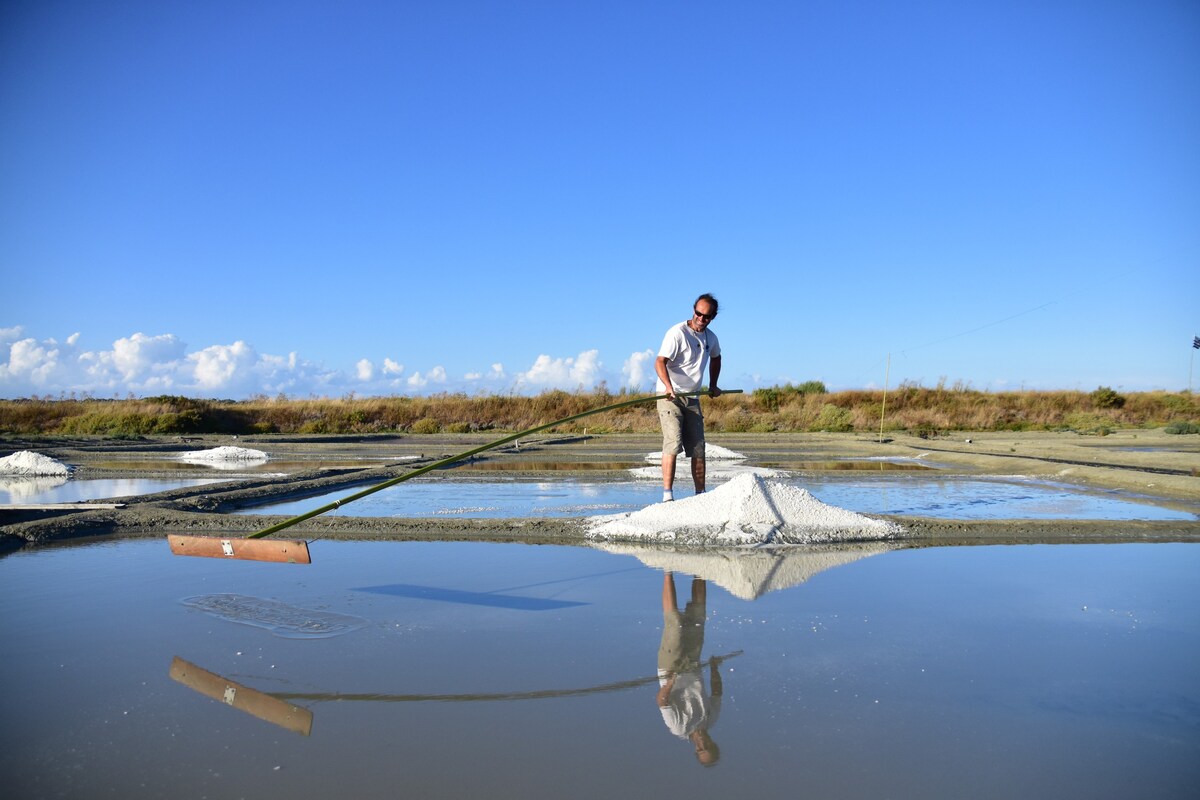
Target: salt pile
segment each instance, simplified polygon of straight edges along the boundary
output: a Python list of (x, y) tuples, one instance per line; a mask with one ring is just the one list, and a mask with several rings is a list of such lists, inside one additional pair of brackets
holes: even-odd
[[(717, 445), (706, 443), (705, 448), (705, 452), (706, 460), (743, 460), (747, 458), (745, 455)], [(645, 455), (645, 460), (649, 462), (661, 462), (662, 456), (661, 451)], [(687, 457), (683, 456), (680, 461), (688, 461)]]
[(237, 461), (241, 462), (260, 461), (265, 461), (269, 458), (268, 454), (262, 451), (246, 448), (227, 446), (222, 446), (206, 450), (185, 452), (179, 456), (184, 461), (205, 463)]
[[(706, 444), (706, 476), (719, 479), (742, 474), (753, 474), (765, 477), (776, 477), (782, 475), (780, 471), (768, 468), (746, 466), (737, 462), (745, 460), (746, 456), (718, 445)], [(631, 468), (629, 472), (637, 478), (657, 480), (661, 478), (661, 466)], [(676, 476), (687, 479), (691, 473), (691, 459), (681, 453), (676, 462)], [(644, 461), (660, 464), (662, 459), (662, 452), (646, 454)]]
[(752, 474), (742, 474), (710, 492), (674, 501), (655, 504), (636, 512), (587, 518), (586, 529), (588, 538), (607, 540), (652, 541), (714, 546), (773, 544), (800, 544), (887, 539), (903, 532), (900, 526), (820, 502), (807, 491), (777, 479), (768, 479)]
[(30, 451), (19, 451), (0, 459), (0, 475), (31, 476), (65, 476), (69, 475), (69, 469), (65, 464), (47, 456)]
[(209, 450), (185, 452), (179, 456), (180, 460), (189, 463), (201, 465), (224, 471), (230, 471), (265, 463), (269, 458), (267, 453), (253, 449), (229, 446), (220, 446)]
[(850, 544), (726, 549), (687, 549), (639, 544), (622, 544), (604, 543), (593, 545), (610, 553), (634, 556), (647, 566), (669, 572), (687, 574), (715, 583), (741, 599), (752, 600), (770, 592), (795, 586), (826, 570), (894, 549), (894, 545), (883, 543), (854, 543)]

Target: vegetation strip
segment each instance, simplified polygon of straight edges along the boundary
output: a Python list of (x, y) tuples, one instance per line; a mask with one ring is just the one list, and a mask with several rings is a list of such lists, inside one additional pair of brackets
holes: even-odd
[[(422, 434), (521, 430), (596, 407), (617, 403), (616, 409), (588, 422), (593, 433), (643, 433), (655, 431), (659, 423), (653, 407), (621, 407), (619, 401), (633, 396), (599, 387), (589, 392), (550, 391), (534, 396), (476, 396), (444, 394), (421, 397), (325, 398), (301, 399), (257, 397), (242, 401), (163, 396), (117, 400), (71, 397), (0, 400), (0, 435), (97, 435), (127, 437), (159, 435), (236, 434), (307, 434), (360, 435), (393, 433)], [(904, 431), (924, 436), (947, 431), (1071, 431), (1102, 436), (1119, 428), (1165, 428), (1168, 433), (1200, 434), (1200, 393), (1158, 391), (1121, 394), (1106, 386), (1092, 391), (1032, 391), (984, 392), (959, 384), (929, 388), (909, 381), (889, 390), (884, 411), (882, 390), (853, 390), (829, 393), (820, 381), (755, 389), (747, 395), (724, 395), (709, 402), (705, 412), (707, 428), (713, 433), (805, 432), (881, 432), (891, 432)]]

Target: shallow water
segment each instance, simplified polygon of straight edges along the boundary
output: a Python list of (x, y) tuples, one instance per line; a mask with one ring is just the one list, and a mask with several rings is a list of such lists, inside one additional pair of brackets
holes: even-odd
[[(899, 477), (858, 478), (847, 476), (817, 476), (794, 480), (823, 502), (862, 513), (884, 513), (971, 520), (1013, 519), (1195, 520), (1197, 515), (1159, 506), (1125, 493), (1087, 493), (1062, 484), (1028, 480), (973, 479), (914, 475)], [(380, 491), (332, 513), (354, 516), (443, 517), (489, 518), (585, 516), (635, 511), (661, 500), (661, 490), (654, 482), (593, 482), (565, 480), (532, 483), (512, 481), (456, 482), (443, 479), (414, 481)], [(239, 513), (297, 515), (362, 490), (355, 488), (297, 501), (253, 508)], [(690, 496), (691, 490), (677, 480), (676, 498)]]
[[(0, 764), (10, 796), (219, 797), (628, 797), (1191, 797), (1200, 778), (1200, 616), (1200, 546), (1185, 544), (930, 548), (851, 555), (847, 564), (805, 572), (800, 583), (746, 601), (708, 581), (700, 661), (719, 655), (720, 709), (707, 732), (721, 752), (715, 769), (700, 767), (691, 744), (670, 733), (656, 698), (665, 575), (634, 557), (578, 547), (453, 543), (314, 543), (311, 567), (172, 557), (165, 542), (140, 540), (19, 552), (0, 560), (0, 631), (7, 655), (0, 662)], [(238, 595), (235, 613), (295, 621), (315, 614), (362, 620), (364, 626), (317, 638), (288, 636), (183, 604), (188, 597)], [(717, 694), (709, 664), (699, 674), (702, 702)], [(692, 595), (691, 577), (678, 573), (674, 580), (680, 606)]]
[[(306, 459), (284, 458), (266, 460), (190, 461), (183, 461), (176, 457), (165, 457), (156, 459), (144, 458), (110, 459), (97, 461), (89, 465), (102, 469), (128, 471), (161, 472), (185, 471), (194, 474), (200, 469), (249, 475), (278, 474), (288, 475), (318, 469), (347, 468), (361, 469), (412, 460), (416, 457), (315, 457)], [(223, 474), (223, 478), (231, 477)]]
[(148, 494), (179, 488), (204, 485), (223, 481), (229, 478), (156, 479), (148, 478), (95, 479), (35, 478), (5, 478), (0, 478), (0, 504), (40, 504), (76, 502)]
[(778, 462), (764, 461), (760, 466), (793, 471), (845, 471), (868, 472), (906, 471), (922, 471), (937, 470), (937, 466), (917, 462), (911, 459), (902, 460), (860, 459), (858, 460), (782, 461)]

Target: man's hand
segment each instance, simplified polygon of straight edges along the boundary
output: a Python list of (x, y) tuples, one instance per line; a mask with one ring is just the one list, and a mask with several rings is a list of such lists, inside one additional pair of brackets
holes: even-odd
[(723, 393), (718, 387), (714, 386), (710, 388), (709, 393), (710, 397), (715, 398), (721, 395)]

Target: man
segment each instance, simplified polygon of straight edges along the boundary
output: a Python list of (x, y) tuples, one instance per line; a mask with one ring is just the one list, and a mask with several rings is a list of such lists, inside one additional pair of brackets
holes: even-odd
[(658, 379), (656, 393), (669, 395), (667, 399), (658, 401), (657, 405), (663, 432), (662, 471), (663, 477), (663, 502), (673, 500), (673, 486), (677, 454), (682, 450), (691, 460), (691, 471), (697, 495), (705, 491), (705, 453), (704, 424), (698, 397), (680, 397), (676, 395), (700, 390), (706, 365), (708, 369), (710, 397), (719, 397), (718, 379), (721, 368), (721, 351), (717, 336), (708, 327), (718, 314), (718, 300), (706, 292), (695, 300), (691, 319), (669, 328), (654, 363)]

